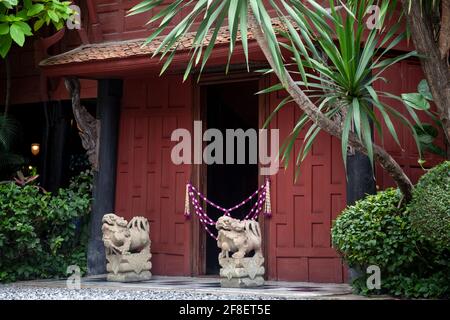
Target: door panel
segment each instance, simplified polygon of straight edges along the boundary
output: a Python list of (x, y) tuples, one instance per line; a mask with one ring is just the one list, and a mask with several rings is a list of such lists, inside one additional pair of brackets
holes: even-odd
[(125, 82), (119, 144), (116, 208), (117, 213), (129, 219), (134, 216), (141, 215), (149, 219), (153, 254), (152, 261), (154, 274), (175, 275), (190, 275), (190, 222), (184, 219), (184, 206), (185, 186), (190, 177), (190, 169), (188, 165), (175, 166), (171, 160), (171, 150), (174, 144), (170, 139), (172, 131), (178, 128), (188, 128), (192, 127), (191, 116), (191, 83), (182, 84), (182, 78), (175, 76), (165, 76), (161, 78), (126, 79)]
[[(344, 269), (341, 260), (331, 246), (331, 240), (330, 231), (333, 221), (346, 205), (346, 182), (339, 141), (322, 132), (317, 138), (310, 154), (302, 164), (299, 177), (295, 181), (295, 158), (293, 154), (288, 169), (281, 168), (276, 176), (272, 176), (273, 212), (272, 218), (268, 219), (269, 227), (268, 243), (269, 249), (269, 278), (279, 280), (322, 282), (341, 282), (345, 281)], [(280, 144), (288, 136), (301, 113), (294, 104), (290, 104), (281, 110), (271, 124), (271, 129), (280, 128)], [(284, 97), (284, 93), (278, 92), (270, 95), (270, 109), (273, 110)], [(295, 146), (294, 154), (300, 150), (301, 144), (307, 130), (304, 130), (299, 136)]]

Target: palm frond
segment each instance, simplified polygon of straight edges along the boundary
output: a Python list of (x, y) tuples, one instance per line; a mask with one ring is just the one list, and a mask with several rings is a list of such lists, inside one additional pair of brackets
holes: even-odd
[[(328, 0), (328, 8), (313, 0), (271, 0), (267, 1), (247, 0), (177, 0), (162, 9), (150, 18), (149, 23), (159, 21), (159, 25), (145, 43), (151, 42), (158, 36), (166, 33), (153, 55), (165, 60), (162, 71), (167, 70), (180, 44), (189, 32), (195, 33), (189, 60), (184, 75), (185, 80), (194, 68), (199, 68), (201, 74), (214, 48), (219, 30), (227, 25), (230, 38), (227, 70), (238, 41), (241, 41), (248, 67), (248, 53), (249, 27), (257, 27), (263, 31), (273, 63), (273, 70), (266, 71), (278, 74), (280, 83), (262, 92), (267, 93), (286, 88), (286, 72), (300, 76), (302, 80), (296, 83), (310, 97), (316, 97), (320, 111), (330, 119), (340, 124), (342, 132), (342, 152), (345, 163), (350, 133), (354, 132), (367, 151), (368, 156), (373, 164), (373, 126), (382, 135), (382, 121), (387, 126), (388, 132), (400, 143), (391, 117), (397, 117), (410, 129), (417, 140), (417, 134), (411, 121), (386, 103), (381, 102), (380, 95), (373, 87), (375, 82), (382, 80), (383, 73), (393, 65), (416, 54), (415, 52), (393, 57), (387, 56), (405, 37), (398, 24), (391, 25), (397, 0)], [(298, 134), (310, 120), (302, 116), (282, 148), (283, 160), (288, 161)], [(321, 129), (312, 124), (297, 159), (299, 163), (305, 158)], [(155, 10), (164, 1), (160, 0), (144, 0), (130, 10), (129, 15)], [(366, 21), (373, 6), (379, 6), (377, 28), (368, 29)], [(416, 124), (421, 124), (415, 110), (407, 102), (404, 106)], [(291, 100), (285, 98), (266, 122), (266, 126), (276, 113)], [(189, 11), (174, 27), (171, 23), (174, 18), (181, 15), (183, 11)], [(249, 25), (249, 14), (256, 22), (257, 26)], [(279, 23), (274, 24), (274, 17)]]
[(7, 150), (9, 149), (13, 139), (19, 132), (19, 127), (17, 121), (12, 118), (8, 116), (2, 115), (0, 115), (0, 150)]
[(0, 151), (0, 170), (3, 171), (14, 171), (24, 164), (25, 161), (23, 157), (19, 155), (13, 153), (2, 151)]
[[(339, 1), (339, 10), (334, 1), (330, 1), (330, 7), (327, 12), (317, 9), (317, 3), (311, 6), (311, 1), (292, 0), (288, 2), (282, 1), (288, 13), (295, 13), (297, 17), (285, 16), (283, 21), (303, 19), (294, 28), (286, 21), (286, 31), (280, 34), (286, 38), (284, 46), (292, 55), (293, 64), (288, 67), (290, 71), (294, 65), (298, 66), (294, 73), (300, 75), (303, 81), (296, 83), (306, 87), (305, 93), (310, 97), (318, 97), (317, 102), (324, 114), (332, 120), (340, 123), (342, 130), (342, 151), (344, 162), (346, 162), (350, 132), (354, 132), (367, 151), (369, 158), (373, 166), (373, 126), (382, 140), (385, 133), (392, 135), (395, 141), (400, 144), (392, 118), (399, 118), (411, 131), (418, 145), (418, 137), (413, 123), (399, 112), (395, 113), (391, 112), (393, 108), (381, 103), (379, 93), (375, 91), (373, 85), (382, 79), (383, 73), (395, 64), (416, 55), (416, 51), (391, 57), (391, 52), (405, 37), (405, 33), (399, 33), (399, 20), (389, 30), (385, 30), (384, 24), (392, 18), (389, 1)], [(367, 30), (366, 22), (370, 7), (376, 4), (381, 6), (378, 29)], [(414, 104), (404, 103), (404, 107), (415, 123), (420, 127), (420, 121)], [(301, 152), (296, 158), (300, 161), (305, 158), (311, 143), (310, 139), (305, 139)], [(316, 55), (309, 47), (306, 51), (303, 43), (308, 41), (314, 43)], [(405, 102), (401, 97), (388, 93), (383, 93), (382, 98), (389, 97)], [(291, 144), (286, 143), (283, 155), (288, 159), (293, 148), (285, 148)], [(382, 131), (382, 121), (388, 129), (386, 133)], [(283, 89), (281, 83), (271, 88)], [(294, 40), (302, 37), (302, 43)], [(309, 137), (314, 138), (311, 130)], [(295, 139), (293, 134), (288, 139)], [(302, 29), (307, 31), (301, 34)], [(420, 147), (418, 150), (421, 158)]]

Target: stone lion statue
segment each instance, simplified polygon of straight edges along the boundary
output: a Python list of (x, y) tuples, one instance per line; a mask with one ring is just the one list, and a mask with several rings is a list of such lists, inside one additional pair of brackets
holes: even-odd
[(121, 255), (133, 253), (137, 253), (150, 250), (149, 223), (147, 219), (143, 217), (135, 217), (128, 223), (125, 219), (114, 214), (110, 213), (103, 216), (102, 223), (103, 241), (105, 246), (106, 254), (109, 255), (113, 254), (117, 255)]
[(218, 233), (217, 243), (221, 251), (219, 255), (219, 259), (224, 258), (229, 258), (230, 252), (234, 252), (231, 258), (244, 258), (249, 252), (254, 251), (256, 256), (262, 257), (261, 244), (261, 230), (258, 222), (251, 220), (243, 220), (243, 221), (226, 216), (222, 216), (217, 221), (216, 226)]

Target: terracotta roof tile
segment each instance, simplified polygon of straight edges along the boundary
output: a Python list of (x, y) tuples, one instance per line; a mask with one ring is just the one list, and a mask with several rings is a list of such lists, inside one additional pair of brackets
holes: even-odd
[[(159, 36), (153, 40), (150, 44), (143, 46), (145, 39), (137, 39), (133, 40), (83, 45), (70, 51), (50, 57), (40, 62), (40, 67), (78, 63), (82, 63), (102, 60), (119, 59), (148, 55), (153, 54), (165, 36)], [(187, 34), (180, 41), (179, 51), (187, 50), (191, 48), (195, 37), (195, 31)], [(216, 44), (227, 44), (230, 40), (228, 27), (222, 27), (219, 32), (217, 37)], [(278, 19), (272, 19), (273, 28), (279, 28), (283, 26)], [(253, 39), (253, 35), (250, 31), (247, 38)], [(210, 42), (210, 36), (206, 38), (206, 45)], [(238, 34), (238, 41), (240, 39)]]

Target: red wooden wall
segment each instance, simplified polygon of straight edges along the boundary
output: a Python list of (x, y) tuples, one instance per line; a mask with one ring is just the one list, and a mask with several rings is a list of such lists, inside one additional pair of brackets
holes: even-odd
[[(295, 182), (295, 158), (293, 156), (287, 170), (281, 167), (278, 174), (271, 178), (273, 182), (273, 217), (268, 220), (269, 226), (268, 255), (269, 278), (277, 280), (288, 280), (318, 282), (343, 282), (345, 276), (341, 260), (331, 246), (330, 230), (333, 221), (346, 205), (346, 182), (341, 153), (340, 141), (324, 133), (320, 133), (309, 155), (301, 165), (301, 173)], [(283, 108), (276, 118), (272, 123), (272, 128), (280, 128), (280, 142), (286, 138), (301, 114), (298, 107), (292, 104)], [(270, 106), (272, 111), (285, 96), (281, 93), (273, 93), (270, 98)], [(306, 131), (304, 130), (298, 137), (294, 152), (296, 155), (299, 150)]]
[[(191, 93), (194, 85), (190, 82), (183, 85), (179, 76), (166, 76), (159, 78), (125, 79), (125, 83), (121, 121), (118, 167), (116, 211), (127, 218), (137, 215), (145, 215), (151, 222), (151, 232), (153, 257), (153, 270), (155, 274), (174, 275), (191, 275), (192, 250), (199, 250), (192, 245), (191, 223), (183, 217), (185, 184), (190, 176), (191, 166), (173, 166), (170, 157), (171, 148), (175, 145), (170, 140), (171, 132), (177, 128), (191, 128), (193, 100)], [(340, 141), (322, 132), (318, 137), (309, 155), (302, 165), (300, 177), (295, 182), (293, 160), (287, 170), (281, 168), (278, 174), (272, 177), (273, 217), (266, 220), (266, 257), (268, 261), (268, 278), (278, 280), (321, 282), (346, 282), (346, 270), (340, 258), (331, 246), (330, 230), (333, 222), (346, 204), (346, 180), (342, 161)], [(420, 66), (411, 60), (397, 65), (385, 75), (389, 83), (378, 83), (376, 87), (397, 94), (415, 91), (422, 76)], [(409, 132), (402, 126), (397, 127), (404, 151), (398, 148), (392, 138), (386, 135), (384, 145), (388, 151), (392, 153), (412, 179), (416, 180), (424, 172), (417, 163), (417, 151)], [(299, 108), (289, 104), (272, 121), (271, 128), (280, 128), (280, 139), (286, 138), (300, 115)], [(383, 188), (390, 186), (393, 181), (378, 167), (376, 173), (378, 187)], [(284, 97), (282, 93), (272, 93), (268, 99), (269, 107), (273, 110)], [(427, 156), (427, 165), (434, 165), (440, 161), (439, 157)], [(298, 153), (305, 131), (299, 136), (294, 153)], [(403, 106), (394, 104), (399, 110), (403, 110)], [(380, 138), (376, 137), (377, 142), (381, 144)]]
[[(120, 133), (117, 186), (116, 212), (128, 218), (137, 215), (145, 215), (151, 222), (152, 250), (154, 254), (153, 267), (155, 274), (173, 275), (190, 274), (190, 257), (192, 248), (189, 221), (185, 221), (183, 216), (185, 185), (190, 173), (189, 166), (174, 166), (169, 158), (172, 145), (170, 135), (175, 128), (188, 128), (192, 127), (190, 84), (181, 85), (181, 78), (173, 76), (165, 76), (161, 78), (139, 79), (126, 79), (125, 83)], [(273, 177), (273, 198), (274, 216), (269, 221), (268, 239), (269, 250), (266, 254), (269, 264), (268, 274), (271, 279), (322, 282), (342, 282), (344, 276), (341, 261), (331, 247), (330, 230), (332, 221), (345, 205), (345, 178), (341, 159), (339, 142), (323, 133), (303, 166), (303, 171), (298, 181), (294, 182), (293, 166), (287, 170), (281, 169), (278, 175)], [(273, 122), (281, 129), (280, 137), (286, 137), (299, 115), (297, 107), (289, 106)], [(282, 97), (271, 95), (270, 104), (274, 108)]]
[(123, 107), (121, 118), (116, 197), (116, 210), (118, 214), (128, 218), (139, 215), (149, 218), (152, 244), (152, 251), (153, 273), (168, 275), (190, 274), (190, 223), (184, 219), (184, 205), (185, 187), (190, 175), (190, 166), (177, 166), (173, 165), (170, 157), (173, 144), (170, 140), (172, 131), (178, 128), (188, 128), (192, 126), (191, 116), (191, 83), (181, 84), (181, 78), (172, 76), (166, 76), (162, 78), (126, 79), (124, 86)]
[[(148, 12), (142, 14), (127, 16), (127, 12), (135, 5), (143, 1), (140, 0), (95, 0), (96, 11), (102, 32), (104, 41), (114, 41), (132, 39), (145, 38), (149, 36), (152, 30), (156, 29), (159, 25), (159, 21), (147, 25), (147, 23), (150, 17), (155, 15), (175, 1), (169, 0), (163, 1), (162, 4)], [(182, 9), (181, 13), (170, 22), (169, 27), (178, 24), (184, 17), (190, 13), (196, 4), (196, 2), (194, 2)], [(191, 30), (195, 30), (200, 21), (197, 21)], [(268, 0), (264, 0), (267, 4)], [(165, 33), (169, 32), (166, 29)]]

